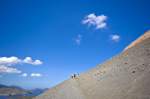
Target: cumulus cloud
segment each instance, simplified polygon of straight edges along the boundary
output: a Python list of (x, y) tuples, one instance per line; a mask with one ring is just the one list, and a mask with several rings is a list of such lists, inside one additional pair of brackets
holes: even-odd
[(120, 40), (120, 36), (116, 34), (114, 34), (110, 36), (111, 40), (117, 42)]
[(21, 73), (21, 71), (16, 68), (10, 66), (13, 66), (17, 64), (26, 64), (37, 65), (41, 65), (43, 62), (39, 60), (34, 60), (30, 57), (26, 57), (25, 59), (19, 59), (18, 57), (13, 56), (9, 57), (0, 57), (0, 73)]
[(82, 36), (82, 35), (78, 34), (80, 35), (77, 35), (76, 39), (75, 37), (75, 42), (78, 46), (79, 45), (81, 44)]
[(31, 57), (27, 57), (23, 60), (23, 64), (24, 63), (35, 65), (41, 65), (42, 63), (42, 61), (38, 60), (32, 60), (32, 58)]
[(26, 73), (21, 74), (22, 77), (27, 77), (29, 75)]
[(39, 73), (31, 73), (31, 75), (29, 76), (34, 77), (41, 77), (43, 75)]
[(0, 65), (0, 73), (20, 73), (23, 72), (17, 69), (18, 68), (9, 67), (4, 65)]
[(21, 60), (17, 57), (11, 56), (13, 57), (0, 57), (0, 65), (11, 65), (16, 64), (21, 62)]
[(14, 56), (10, 57), (0, 57), (0, 65), (5, 65), (10, 66), (15, 64), (24, 63), (34, 65), (39, 65), (43, 64), (43, 62), (39, 60), (34, 60), (30, 57), (26, 57), (25, 59), (20, 59), (17, 57)]
[(98, 29), (102, 29), (106, 27), (107, 26), (106, 19), (107, 21), (107, 16), (103, 15), (98, 15), (98, 16), (93, 13), (88, 15), (87, 15), (82, 22), (83, 24), (87, 24), (89, 26), (95, 26), (97, 30)]

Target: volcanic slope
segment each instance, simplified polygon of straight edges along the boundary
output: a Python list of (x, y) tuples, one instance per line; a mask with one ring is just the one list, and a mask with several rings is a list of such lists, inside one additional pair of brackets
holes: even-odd
[[(56, 86), (50, 89), (44, 93), (36, 97), (35, 99), (150, 99), (150, 70), (150, 37), (145, 37), (145, 33), (144, 35), (140, 37), (144, 38), (142, 37), (146, 38), (139, 41), (135, 41), (135, 42), (139, 42), (133, 44), (128, 47), (120, 54), (103, 63), (88, 71), (79, 75), (78, 77), (72, 78), (71, 78)], [(150, 36), (150, 31), (146, 33), (146, 35)]]

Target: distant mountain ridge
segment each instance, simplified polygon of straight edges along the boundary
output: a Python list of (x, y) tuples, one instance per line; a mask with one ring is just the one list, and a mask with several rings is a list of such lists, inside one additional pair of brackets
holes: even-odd
[(47, 88), (42, 89), (40, 88), (34, 88), (36, 89), (29, 90), (32, 95), (36, 96), (46, 91), (47, 90), (49, 89)]
[(20, 87), (16, 86), (9, 86), (0, 84), (0, 96), (6, 96), (13, 95), (22, 94), (26, 94), (28, 92), (26, 90)]
[(7, 88), (8, 86), (0, 84), (0, 88)]
[(34, 97), (42, 93), (47, 90), (46, 88), (44, 89), (37, 88), (30, 90), (24, 89), (20, 87), (16, 86), (9, 86), (1, 84), (0, 85), (0, 99), (31, 99), (31, 97)]

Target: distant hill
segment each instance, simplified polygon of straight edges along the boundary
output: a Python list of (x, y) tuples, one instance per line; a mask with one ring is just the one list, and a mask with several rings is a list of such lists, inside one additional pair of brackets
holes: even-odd
[(0, 84), (0, 88), (7, 88), (8, 86)]
[(29, 93), (33, 95), (31, 96), (36, 96), (46, 91), (47, 90), (49, 89), (45, 88), (45, 89), (36, 88), (35, 89), (29, 90)]
[(49, 90), (42, 94), (34, 98), (35, 99), (150, 99), (150, 86), (149, 88), (150, 82), (150, 78), (149, 80), (150, 74), (150, 31), (141, 36), (138, 40), (135, 41), (130, 45), (121, 53), (107, 61), (86, 72), (71, 78), (54, 87), (49, 89)]
[(24, 94), (28, 93), (28, 91), (19, 87), (15, 86), (10, 86), (2, 85), (1, 83), (0, 88), (0, 96), (9, 96), (13, 95)]
[(42, 93), (48, 89), (42, 89), (38, 88), (30, 90), (27, 90), (17, 86), (9, 86), (0, 84), (0, 99), (31, 99), (31, 98), (36, 96)]
[(34, 97), (32, 96), (0, 96), (0, 99), (32, 99)]

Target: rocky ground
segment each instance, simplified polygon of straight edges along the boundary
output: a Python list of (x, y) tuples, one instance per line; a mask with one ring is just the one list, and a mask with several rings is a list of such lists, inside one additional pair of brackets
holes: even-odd
[[(149, 88), (150, 82), (150, 78), (149, 80), (150, 74), (150, 37), (146, 37), (146, 39), (141, 39), (140, 42), (133, 44), (120, 54), (101, 64), (90, 70), (86, 72), (81, 74), (75, 78), (71, 78), (56, 86), (47, 91), (33, 99), (150, 99), (150, 86)], [(149, 36), (150, 32), (146, 32), (148, 33)]]

